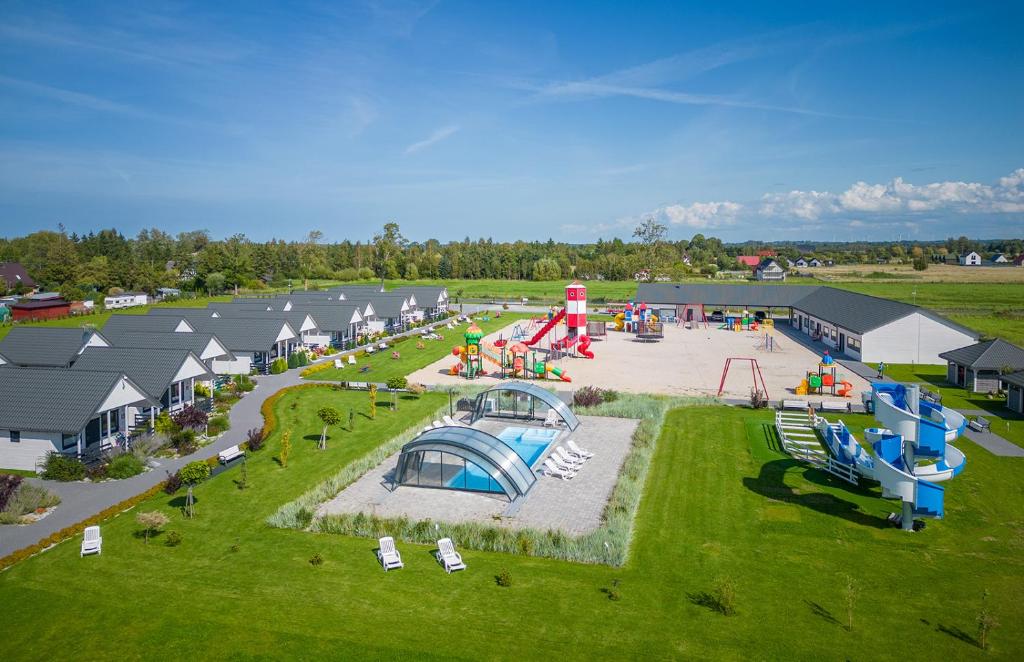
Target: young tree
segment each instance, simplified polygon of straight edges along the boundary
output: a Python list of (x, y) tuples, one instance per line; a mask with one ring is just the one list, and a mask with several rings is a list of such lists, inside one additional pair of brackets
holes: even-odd
[(860, 592), (860, 588), (852, 576), (846, 574), (845, 579), (844, 598), (847, 614), (847, 630), (852, 632), (854, 628), (854, 614), (857, 600)]
[(989, 636), (992, 630), (1000, 625), (994, 614), (991, 610), (988, 603), (989, 592), (986, 588), (983, 592), (981, 606), (976, 618), (977, 628), (977, 645), (983, 649), (987, 649), (989, 642)]
[(326, 450), (327, 444), (327, 432), (329, 427), (338, 425), (341, 421), (341, 416), (337, 409), (325, 406), (317, 410), (317, 415), (323, 424), (323, 428), (318, 447), (322, 450)]
[(291, 448), (291, 430), (286, 430), (282, 433), (281, 448), (278, 459), (282, 467), (286, 469)]
[(355, 416), (354, 409), (350, 408), (348, 419), (348, 428), (350, 432), (354, 430), (354, 426)]
[(375, 420), (376, 411), (377, 388), (376, 384), (370, 384), (369, 389), (370, 411), (370, 416), (371, 420)]
[(147, 544), (151, 535), (156, 533), (160, 529), (168, 524), (170, 520), (168, 516), (162, 512), (158, 511), (152, 511), (148, 512), (141, 512), (136, 515), (136, 520), (139, 525), (143, 527), (145, 544)]
[(639, 224), (635, 229), (632, 236), (639, 239), (644, 248), (647, 262), (647, 268), (653, 271), (657, 249), (659, 245), (663, 240), (667, 232), (667, 227), (652, 217), (648, 217)]
[(392, 263), (393, 258), (404, 250), (408, 242), (401, 233), (399, 225), (393, 221), (385, 224), (381, 233), (376, 234), (373, 238), (373, 242), (376, 261), (377, 273), (381, 278), (382, 288), (388, 265)]
[(393, 410), (397, 411), (398, 405), (397, 391), (407, 388), (408, 383), (407, 377), (402, 376), (395, 376), (387, 380), (386, 385), (391, 393)]

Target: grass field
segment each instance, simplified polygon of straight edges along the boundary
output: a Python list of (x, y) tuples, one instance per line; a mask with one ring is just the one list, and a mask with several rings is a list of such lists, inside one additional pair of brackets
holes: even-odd
[[(5, 614), (4, 642), (7, 659), (106, 658), (115, 650), (120, 658), (220, 658), (611, 659), (686, 657), (704, 659), (960, 659), (983, 656), (975, 644), (975, 618), (984, 589), (1001, 627), (993, 633), (987, 658), (1016, 659), (1024, 655), (1024, 604), (1018, 599), (1024, 575), (1024, 528), (1018, 512), (1024, 496), (1020, 461), (994, 457), (963, 441), (969, 469), (948, 487), (947, 521), (931, 521), (923, 533), (909, 534), (885, 526), (884, 517), (896, 504), (877, 498), (877, 490), (848, 489), (774, 451), (769, 413), (719, 407), (680, 408), (670, 414), (656, 452), (639, 512), (630, 563), (620, 569), (490, 553), (465, 552), (469, 570), (449, 577), (434, 563), (429, 546), (401, 545), (406, 569), (384, 574), (373, 557), (374, 541), (267, 528), (262, 521), (280, 505), (433, 411), (444, 397), (436, 394), (403, 403), (399, 414), (381, 409), (377, 421), (366, 420), (366, 394), (314, 388), (286, 395), (275, 407), (283, 428), (294, 429), (292, 456), (285, 470), (273, 460), (280, 447), (279, 431), (248, 462), (249, 489), (238, 490), (239, 466), (197, 487), (198, 518), (183, 521), (178, 508), (181, 498), (159, 495), (135, 510), (164, 510), (184, 540), (179, 547), (164, 547), (165, 533), (146, 545), (137, 535), (132, 511), (104, 524), (104, 555), (80, 560), (75, 539), (0, 574), (0, 604), (18, 605)], [(327, 404), (359, 411), (355, 432), (333, 431), (327, 452), (315, 450), (317, 407)], [(716, 613), (708, 595), (723, 578), (735, 584), (735, 616)], [(859, 589), (852, 630), (848, 630), (844, 594), (848, 574)], [(513, 585), (500, 588), (493, 578), (507, 569)], [(855, 415), (847, 420), (856, 431), (872, 419)], [(313, 554), (322, 554), (323, 566), (308, 563)]]
[[(394, 349), (359, 358), (356, 366), (347, 365), (342, 370), (332, 367), (314, 372), (308, 379), (339, 381), (368, 381), (383, 383), (395, 376), (406, 376), (450, 354), (453, 347), (464, 343), (463, 335), (468, 325), (463, 324), (452, 330), (442, 328), (437, 331), (443, 336), (444, 340), (424, 340), (424, 350), (416, 349), (416, 340), (412, 338), (396, 345)], [(492, 312), (489, 320), (483, 321), (480, 315), (476, 317), (477, 324), (485, 334), (494, 332), (518, 320), (528, 318), (528, 314), (514, 313), (503, 313), (500, 318), (494, 317)], [(400, 359), (394, 359), (390, 356), (393, 350), (399, 351)], [(368, 372), (359, 372), (362, 367), (369, 367)], [(452, 356), (452, 363), (456, 363), (456, 358)]]

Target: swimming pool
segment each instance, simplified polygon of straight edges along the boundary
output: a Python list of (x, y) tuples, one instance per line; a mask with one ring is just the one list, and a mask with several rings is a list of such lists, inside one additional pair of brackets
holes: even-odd
[[(556, 429), (541, 429), (512, 426), (505, 429), (496, 437), (510, 447), (531, 469), (537, 460), (543, 455), (560, 432)], [(502, 492), (500, 488), (483, 469), (474, 464), (466, 462), (463, 468), (444, 480), (443, 485), (450, 488), (487, 492)]]
[(518, 427), (508, 427), (496, 436), (503, 442), (512, 448), (524, 461), (528, 466), (533, 467), (534, 464), (547, 449), (558, 434), (559, 430)]

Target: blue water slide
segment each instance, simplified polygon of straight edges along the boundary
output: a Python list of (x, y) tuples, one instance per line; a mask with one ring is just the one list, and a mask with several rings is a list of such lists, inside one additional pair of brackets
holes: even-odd
[(914, 515), (938, 518), (944, 517), (944, 488), (941, 486), (928, 481), (919, 479), (917, 482), (917, 491), (914, 506)]

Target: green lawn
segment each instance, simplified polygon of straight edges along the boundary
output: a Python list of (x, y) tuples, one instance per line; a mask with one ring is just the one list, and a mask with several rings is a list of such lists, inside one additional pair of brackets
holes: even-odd
[[(407, 568), (384, 575), (373, 558), (374, 541), (265, 527), (264, 520), (275, 509), (404, 428), (428, 416), (444, 399), (439, 393), (403, 402), (399, 414), (382, 410), (376, 422), (359, 415), (355, 432), (334, 431), (326, 453), (314, 449), (319, 430), (313, 411), (325, 404), (366, 413), (366, 395), (324, 388), (290, 394), (276, 404), (283, 427), (294, 429), (292, 457), (286, 470), (277, 465), (280, 434), (248, 462), (249, 490), (237, 490), (238, 466), (196, 488), (198, 519), (185, 522), (175, 506), (182, 498), (159, 495), (136, 510), (164, 509), (184, 539), (180, 547), (165, 548), (162, 535), (147, 545), (136, 537), (132, 512), (104, 524), (104, 555), (80, 560), (75, 539), (0, 574), (0, 604), (18, 605), (5, 614), (5, 650), (9, 658), (107, 657), (114, 648), (120, 658), (230, 658), (617, 659), (681, 657), (703, 659), (959, 659), (982, 656), (973, 642), (975, 617), (984, 588), (1001, 626), (993, 635), (990, 657), (1019, 660), (1024, 653), (1024, 604), (1017, 598), (1024, 581), (1024, 527), (1018, 514), (1024, 495), (1020, 460), (996, 458), (963, 441), (969, 469), (947, 487), (947, 520), (930, 522), (922, 533), (908, 534), (885, 526), (884, 518), (897, 504), (877, 498), (877, 490), (850, 490), (774, 451), (769, 413), (718, 407), (697, 407), (671, 412), (656, 453), (638, 518), (631, 559), (624, 569), (467, 551), (468, 571), (448, 577), (434, 562), (428, 546), (400, 545)], [(705, 594), (724, 576), (735, 583), (738, 614), (727, 618), (707, 608)], [(852, 631), (846, 631), (843, 591), (848, 574), (860, 588)], [(506, 568), (512, 577), (511, 587), (497, 587), (493, 577)], [(847, 421), (857, 430), (872, 419), (852, 415)], [(604, 591), (615, 584), (621, 600), (610, 601)], [(314, 553), (323, 555), (321, 568), (308, 564)], [(59, 612), (74, 618), (43, 618)]]
[(992, 431), (1020, 446), (1024, 447), (1024, 418), (1007, 408), (1005, 396), (990, 397), (986, 394), (969, 392), (962, 388), (948, 384), (946, 380), (946, 366), (933, 366), (902, 364), (888, 366), (886, 372), (888, 376), (898, 381), (920, 384), (929, 389), (941, 393), (943, 405), (959, 409), (983, 410), (988, 412), (984, 417), (990, 421)]
[[(313, 373), (309, 378), (314, 380), (374, 382), (383, 383), (395, 376), (407, 376), (445, 356), (450, 356), (454, 346), (464, 344), (464, 333), (468, 325), (464, 323), (453, 329), (440, 328), (437, 333), (443, 336), (444, 340), (424, 340), (424, 349), (416, 349), (416, 339), (412, 338), (397, 344), (390, 350), (359, 358), (356, 366), (346, 365), (343, 369), (330, 368)], [(497, 319), (492, 312), (487, 321), (483, 321), (482, 315), (476, 317), (477, 324), (487, 335), (519, 320), (530, 318), (528, 314), (505, 312)], [(399, 351), (400, 359), (393, 359), (391, 355), (392, 351)], [(360, 372), (360, 368), (367, 367), (371, 368), (366, 372)], [(453, 355), (452, 364), (457, 360)]]

